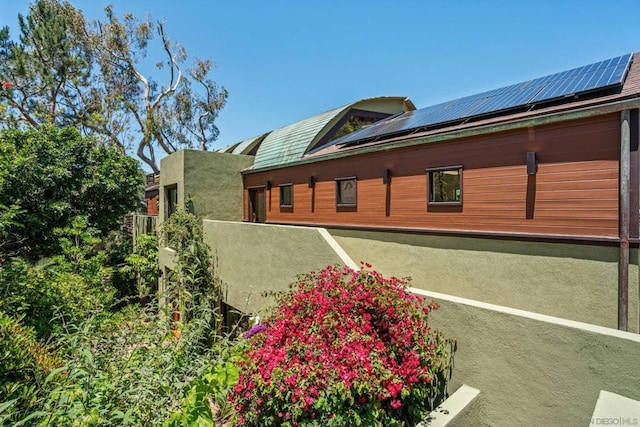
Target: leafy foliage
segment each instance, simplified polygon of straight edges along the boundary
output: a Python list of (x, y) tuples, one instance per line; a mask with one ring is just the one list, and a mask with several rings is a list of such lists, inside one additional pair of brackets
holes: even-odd
[(19, 31), (19, 41), (11, 41), (8, 27), (0, 28), (0, 74), (2, 81), (9, 83), (0, 94), (0, 99), (5, 107), (0, 110), (0, 119), (8, 127), (15, 128), (22, 122), (34, 127), (39, 127), (45, 124), (54, 124), (60, 126), (74, 126), (82, 123), (91, 111), (91, 104), (87, 98), (91, 81), (92, 53), (83, 34), (86, 23), (81, 12), (65, 1), (41, 0), (31, 4), (28, 16), (18, 15)]
[(50, 425), (159, 425), (181, 405), (180, 397), (188, 390), (192, 380), (200, 375), (209, 364), (214, 364), (217, 356), (211, 347), (201, 345), (199, 319), (184, 326), (180, 339), (173, 338), (169, 316), (159, 316), (153, 311), (140, 310), (137, 306), (131, 306), (116, 314), (104, 313), (81, 325), (79, 329), (63, 337), (57, 344), (65, 349), (65, 378), (52, 384), (51, 390), (43, 397), (42, 409), (47, 415), (41, 419)]
[[(168, 281), (167, 297), (178, 304), (180, 312), (186, 315), (187, 319), (193, 318), (193, 311), (201, 307), (206, 307), (219, 315), (219, 309), (224, 293), (224, 287), (221, 281), (215, 275), (213, 263), (209, 248), (204, 241), (202, 228), (200, 220), (194, 215), (180, 208), (163, 224), (160, 237), (166, 241), (168, 246), (176, 251), (176, 267)], [(211, 320), (219, 322), (220, 318)]]
[(158, 282), (158, 243), (156, 234), (143, 234), (138, 236), (133, 251), (125, 257), (127, 264), (120, 269), (120, 273), (124, 274), (136, 281), (136, 293), (139, 299), (143, 300), (156, 295)]
[[(56, 352), (54, 362), (26, 371), (17, 363), (29, 360), (15, 342), (27, 347), (24, 339), (3, 342), (9, 350), (10, 358), (1, 357), (3, 373), (34, 371), (37, 375), (16, 376), (0, 409), (0, 419), (25, 425), (80, 425), (84, 426), (159, 425), (163, 423), (180, 423), (198, 413), (196, 418), (214, 420), (229, 414), (230, 407), (226, 402), (226, 393), (233, 385), (237, 376), (233, 361), (241, 356), (241, 349), (234, 350), (234, 343), (219, 332), (220, 314), (210, 296), (198, 294), (212, 289), (204, 279), (217, 283), (209, 260), (202, 261), (200, 270), (183, 264), (178, 270), (183, 283), (199, 284), (190, 288), (189, 319), (181, 321), (179, 338), (173, 333), (177, 325), (168, 313), (158, 312), (155, 305), (142, 308), (133, 304), (115, 312), (110, 311), (114, 291), (109, 282), (112, 269), (104, 265), (108, 257), (85, 216), (72, 219), (70, 226), (54, 231), (63, 252), (46, 263), (34, 265), (15, 259), (0, 270), (0, 290), (4, 293), (0, 308), (27, 323), (37, 318), (41, 338), (48, 338)], [(177, 256), (179, 260), (193, 261), (194, 253), (209, 256), (198, 221), (184, 212), (174, 232), (187, 231), (180, 239), (182, 249), (190, 253)], [(140, 274), (149, 273), (158, 253), (154, 237), (148, 236), (137, 241), (135, 263)], [(34, 351), (47, 352), (45, 346), (34, 341)], [(8, 317), (13, 328), (24, 328)], [(215, 416), (208, 402), (215, 404)], [(54, 333), (46, 335), (50, 325)], [(33, 332), (28, 332), (31, 340), (36, 336)], [(191, 275), (203, 274), (204, 278)]]
[(119, 225), (122, 215), (136, 209), (141, 196), (143, 178), (141, 170), (134, 160), (114, 150), (95, 145), (90, 139), (82, 138), (78, 131), (72, 128), (57, 129), (50, 127), (25, 131), (9, 130), (0, 132), (0, 205), (8, 206), (15, 205), (21, 210), (13, 212), (12, 222), (5, 225), (2, 233), (9, 233), (13, 238), (4, 244), (4, 250), (34, 258), (53, 254), (59, 250), (58, 241), (53, 233), (53, 229), (67, 227), (75, 216), (86, 216), (89, 223), (99, 231), (102, 236)]
[[(105, 21), (86, 22), (82, 12), (64, 0), (35, 0), (30, 6), (28, 16), (18, 16), (20, 36), (18, 41), (10, 39), (8, 27), (0, 28), (0, 122), (12, 129), (24, 123), (36, 128), (48, 124), (79, 127), (84, 134), (96, 135), (106, 144), (125, 152), (134, 133), (139, 136), (135, 150), (140, 159), (157, 173), (156, 148), (168, 154), (184, 147), (205, 149), (219, 134), (214, 122), (227, 100), (227, 91), (215, 83), (210, 76), (214, 66), (210, 60), (194, 59), (188, 66), (186, 49), (170, 40), (161, 21), (139, 20), (132, 15), (116, 16), (111, 6), (105, 8)], [(163, 55), (155, 65), (164, 79), (163, 85), (143, 72), (151, 55), (154, 37), (159, 36), (159, 50)]]
[[(32, 329), (21, 325), (17, 321), (0, 311), (0, 373), (0, 401), (6, 404), (5, 411), (0, 410), (0, 424), (3, 425), (12, 418), (10, 414), (28, 410), (36, 405), (36, 400), (39, 387), (43, 386), (46, 378), (52, 371), (60, 366), (61, 362), (45, 348), (45, 346), (38, 342)], [(14, 417), (13, 422), (18, 421)], [(9, 409), (14, 409), (10, 413)]]
[(230, 397), (238, 413), (237, 424), (251, 426), (333, 426), (378, 425), (391, 426), (412, 425), (420, 420), (438, 403), (430, 399), (434, 395), (444, 397), (443, 382), (449, 375), (449, 344), (442, 336), (428, 327), (428, 313), (438, 307), (433, 303), (425, 304), (421, 298), (406, 292), (407, 282), (394, 278), (387, 279), (374, 271), (363, 270), (358, 272), (329, 266), (320, 272), (307, 274), (299, 280), (292, 293), (284, 295), (273, 313), (250, 339), (247, 362), (241, 364), (239, 381)]
[(197, 378), (193, 381), (186, 395), (182, 401), (180, 408), (176, 411), (163, 424), (168, 427), (189, 426), (193, 425), (202, 426), (214, 426), (229, 422), (233, 414), (233, 408), (227, 400), (227, 397), (237, 382), (239, 377), (238, 363), (245, 358), (239, 343), (230, 347), (227, 343), (227, 348), (222, 348), (219, 360), (210, 366)]
[(110, 269), (104, 267), (105, 253), (99, 249), (101, 241), (87, 228), (85, 217), (74, 218), (72, 227), (55, 230), (54, 234), (60, 237), (63, 254), (32, 264), (19, 259), (13, 259), (5, 263), (0, 270), (0, 310), (16, 318), (23, 318), (23, 323), (34, 328), (38, 337), (45, 340), (55, 333), (60, 334), (66, 324), (79, 322), (97, 312), (108, 310), (113, 302), (114, 290), (108, 282)]

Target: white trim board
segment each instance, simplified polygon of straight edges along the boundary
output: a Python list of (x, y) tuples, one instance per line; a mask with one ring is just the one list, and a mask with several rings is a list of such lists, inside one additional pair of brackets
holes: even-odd
[(415, 294), (428, 297), (471, 306), (507, 314), (531, 319), (544, 322), (581, 330), (599, 334), (628, 340), (640, 343), (640, 334), (618, 330), (601, 326), (561, 318), (523, 310), (492, 304), (451, 295), (434, 292), (412, 287), (407, 290)]

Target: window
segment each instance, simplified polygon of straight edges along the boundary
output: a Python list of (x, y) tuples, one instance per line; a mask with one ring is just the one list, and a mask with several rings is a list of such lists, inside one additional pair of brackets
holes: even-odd
[(348, 178), (340, 178), (336, 179), (336, 204), (339, 206), (357, 206), (357, 184), (356, 177), (350, 177)]
[(454, 167), (431, 169), (427, 169), (428, 183), (428, 204), (434, 204), (448, 203), (451, 204), (462, 204), (462, 166), (456, 166)]
[(174, 186), (165, 187), (166, 202), (166, 206), (165, 219), (167, 219), (176, 211), (178, 203), (178, 196), (177, 185), (172, 185)]
[(279, 186), (280, 190), (280, 207), (292, 207), (293, 197), (293, 184), (283, 184)]

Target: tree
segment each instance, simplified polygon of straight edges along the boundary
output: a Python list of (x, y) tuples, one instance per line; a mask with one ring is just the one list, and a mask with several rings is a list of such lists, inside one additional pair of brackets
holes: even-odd
[[(102, 141), (124, 152), (133, 138), (138, 139), (133, 147), (138, 157), (155, 172), (159, 171), (156, 150), (169, 154), (183, 147), (204, 149), (219, 136), (215, 121), (229, 94), (211, 79), (212, 61), (195, 58), (191, 67), (187, 67), (187, 53), (183, 47), (169, 39), (163, 21), (139, 20), (129, 13), (118, 19), (110, 6), (105, 9), (106, 21), (87, 22), (81, 12), (64, 0), (35, 0), (26, 17), (19, 16), (20, 38), (18, 42), (10, 40), (8, 27), (0, 28), (0, 82), (4, 83), (0, 91), (0, 118), (6, 127), (28, 124), (37, 128), (45, 123), (78, 126), (85, 135), (98, 135)], [(164, 75), (165, 81), (161, 84), (142, 70), (148, 69), (147, 60), (154, 51), (152, 43), (157, 33), (163, 57), (157, 63), (158, 74)]]
[[(114, 103), (118, 104), (120, 109), (130, 114), (141, 136), (137, 145), (137, 156), (155, 171), (159, 171), (155, 152), (156, 146), (169, 155), (182, 147), (207, 149), (208, 144), (216, 139), (219, 132), (214, 122), (219, 112), (225, 105), (228, 93), (208, 76), (214, 66), (210, 60), (195, 59), (195, 64), (184, 71), (182, 67), (187, 58), (186, 50), (180, 45), (171, 41), (167, 35), (162, 21), (140, 21), (131, 14), (126, 14), (120, 21), (110, 6), (105, 9), (107, 21), (94, 23), (93, 43), (102, 78)], [(164, 59), (155, 65), (160, 70), (166, 70), (166, 79), (164, 85), (143, 74), (140, 61), (147, 56), (154, 32), (160, 37)]]
[(108, 148), (96, 143), (92, 138), (83, 138), (75, 128), (56, 129), (50, 126), (44, 126), (39, 129), (17, 130), (7, 130), (0, 132), (0, 206), (17, 206), (11, 216), (11, 222), (4, 227), (3, 234), (13, 236), (12, 242), (4, 242), (3, 251), (34, 257), (50, 255), (60, 248), (53, 229), (68, 227), (75, 216), (87, 216), (90, 225), (98, 230), (101, 236), (118, 226), (123, 215), (136, 209), (140, 200), (143, 183), (143, 174), (136, 161), (112, 148)]
[(61, 3), (53, 0), (40, 0), (30, 6), (30, 10), (27, 16), (18, 15), (20, 34), (18, 43), (9, 39), (9, 28), (5, 26), (0, 31), (0, 75), (4, 84), (0, 96), (5, 107), (2, 111), (2, 117), (7, 127), (16, 127), (20, 122), (37, 128), (47, 123), (61, 126), (81, 124), (91, 109), (90, 104), (85, 102), (85, 92), (89, 90), (92, 62), (91, 49), (84, 34), (86, 25), (83, 15), (66, 2)]

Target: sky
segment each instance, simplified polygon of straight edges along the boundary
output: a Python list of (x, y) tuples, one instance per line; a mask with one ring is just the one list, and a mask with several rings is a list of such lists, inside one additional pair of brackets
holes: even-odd
[[(82, 10), (88, 19), (102, 19), (104, 6), (112, 4), (116, 14), (132, 13), (141, 19), (149, 15), (165, 22), (165, 29), (171, 40), (182, 43), (190, 57), (211, 58), (217, 65), (212, 78), (229, 91), (229, 99), (216, 122), (221, 134), (211, 148), (220, 148), (364, 98), (380, 96), (407, 96), (419, 108), (596, 62), (640, 50), (640, 34), (638, 23), (640, 0), (518, 0), (454, 1), (402, 0), (303, 1), (187, 0), (70, 0), (75, 7)], [(17, 15), (28, 11), (29, 0), (0, 0), (0, 26), (9, 25), (12, 37), (17, 35)], [(160, 58), (150, 58), (149, 64), (155, 64)]]

